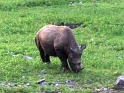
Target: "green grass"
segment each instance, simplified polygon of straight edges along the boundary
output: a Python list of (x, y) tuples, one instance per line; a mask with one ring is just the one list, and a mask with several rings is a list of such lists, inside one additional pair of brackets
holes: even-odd
[[(114, 84), (117, 77), (124, 74), (124, 64), (123, 66), (124, 58), (124, 50), (123, 46), (124, 44), (123, 39), (124, 41), (124, 17), (123, 19), (124, 11), (124, 0), (99, 0), (95, 3), (91, 0), (83, 0), (81, 5), (81, 0), (50, 0), (52, 1), (46, 0), (47, 1), (41, 0), (11, 0), (13, 1), (5, 0), (1, 0), (0, 3), (0, 93), (39, 93), (40, 91), (44, 91), (51, 92), (60, 91), (64, 93), (69, 93), (69, 92), (73, 93), (77, 92), (82, 93), (92, 92), (96, 88), (107, 88), (105, 87), (113, 88)], [(47, 65), (42, 63), (39, 54), (34, 42), (34, 38), (37, 31), (43, 26), (51, 23), (54, 24), (59, 24), (63, 23), (67, 24), (72, 23), (81, 24), (81, 26), (73, 30), (73, 32), (79, 45), (86, 42), (87, 47), (82, 56), (82, 64), (85, 68), (84, 70), (76, 74), (70, 71), (64, 73), (60, 67), (60, 63), (59, 58), (51, 57), (51, 64)], [(41, 79), (45, 79), (48, 85), (40, 86), (35, 83)], [(69, 80), (73, 81), (74, 85), (72, 89), (71, 89), (64, 83)], [(25, 55), (33, 57), (33, 60), (27, 60), (22, 57), (22, 55)], [(40, 74), (42, 70), (46, 70), (41, 75)], [(59, 87), (55, 87), (58, 81)], [(17, 85), (11, 85), (11, 83), (15, 83)], [(30, 86), (25, 86), (28, 82)], [(80, 27), (84, 25), (86, 27)]]

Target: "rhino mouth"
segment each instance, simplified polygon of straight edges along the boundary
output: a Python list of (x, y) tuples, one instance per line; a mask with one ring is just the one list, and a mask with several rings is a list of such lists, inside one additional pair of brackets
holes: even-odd
[(72, 70), (76, 73), (77, 73), (82, 70), (84, 69), (84, 67), (83, 68), (76, 70)]

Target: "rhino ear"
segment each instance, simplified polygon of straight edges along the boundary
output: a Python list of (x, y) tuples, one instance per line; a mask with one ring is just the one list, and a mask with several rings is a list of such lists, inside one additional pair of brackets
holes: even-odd
[(82, 44), (84, 45), (81, 45), (81, 49), (82, 51), (86, 48), (86, 44)]

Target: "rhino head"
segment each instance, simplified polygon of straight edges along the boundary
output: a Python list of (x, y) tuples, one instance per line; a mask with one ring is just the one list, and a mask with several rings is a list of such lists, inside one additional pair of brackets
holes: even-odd
[(82, 44), (80, 48), (75, 48), (75, 49), (70, 47), (71, 52), (69, 54), (68, 58), (69, 64), (72, 70), (77, 73), (78, 72), (83, 69), (81, 66), (81, 56), (83, 51), (86, 47), (86, 46), (84, 43), (83, 46)]

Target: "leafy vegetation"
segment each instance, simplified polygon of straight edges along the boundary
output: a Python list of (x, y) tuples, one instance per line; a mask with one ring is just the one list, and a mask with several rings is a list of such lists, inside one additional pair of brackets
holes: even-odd
[[(65, 93), (74, 92), (90, 92), (95, 91), (96, 88), (113, 88), (114, 84), (117, 77), (124, 74), (124, 64), (123, 66), (124, 58), (124, 47), (123, 49), (124, 41), (123, 43), (124, 37), (124, 17), (123, 19), (124, 11), (124, 0), (97, 0), (94, 3), (93, 0), (10, 0), (12, 1), (6, 0), (0, 0), (0, 43), (1, 41), (0, 48), (0, 92), (5, 93), (38, 93), (44, 91), (51, 92), (55, 92), (59, 91)], [(39, 53), (35, 45), (34, 40), (35, 35), (38, 30), (45, 25), (50, 24), (54, 24), (59, 25), (63, 23), (65, 24), (81, 24), (78, 28), (73, 29), (73, 32), (79, 45), (86, 42), (87, 47), (82, 56), (82, 65), (86, 68), (78, 73), (73, 73), (72, 71), (68, 71), (64, 73), (60, 67), (61, 64), (58, 58), (51, 57), (51, 64), (47, 65), (42, 63), (40, 58)], [(44, 85), (40, 85), (36, 83), (41, 79), (45, 79)], [(71, 86), (65, 83), (69, 81), (74, 84)], [(31, 59), (25, 57), (31, 57), (32, 61)]]

